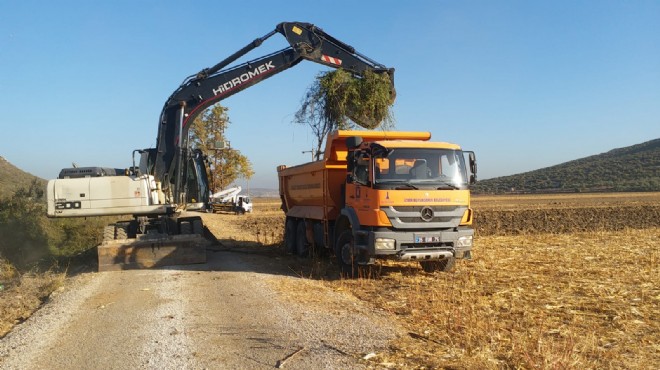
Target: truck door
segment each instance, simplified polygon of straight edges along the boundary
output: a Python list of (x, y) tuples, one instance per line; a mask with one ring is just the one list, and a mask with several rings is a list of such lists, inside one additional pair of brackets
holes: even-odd
[(371, 207), (370, 201), (371, 191), (372, 174), (370, 168), (370, 159), (365, 157), (357, 160), (353, 173), (353, 182), (347, 186), (347, 205), (352, 206), (357, 213), (358, 217), (361, 221), (365, 219), (363, 215), (364, 213), (369, 211)]

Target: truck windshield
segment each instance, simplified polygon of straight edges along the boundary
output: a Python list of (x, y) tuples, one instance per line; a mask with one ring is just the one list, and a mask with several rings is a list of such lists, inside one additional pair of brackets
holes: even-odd
[(412, 189), (458, 189), (467, 187), (467, 174), (463, 152), (459, 150), (444, 149), (410, 148), (395, 148), (387, 158), (374, 158), (373, 165), (374, 180), (376, 187), (387, 188), (408, 187)]

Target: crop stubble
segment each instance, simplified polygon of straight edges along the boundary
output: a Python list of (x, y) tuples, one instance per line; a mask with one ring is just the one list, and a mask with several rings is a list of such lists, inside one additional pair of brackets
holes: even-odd
[[(416, 264), (382, 263), (377, 278), (343, 280), (328, 272), (336, 269), (331, 260), (325, 260), (323, 269), (309, 270), (308, 277), (320, 279), (331, 289), (347, 292), (369, 303), (375, 309), (389, 312), (405, 325), (410, 334), (393, 341), (389, 353), (381, 353), (369, 360), (374, 367), (419, 368), (646, 368), (660, 366), (660, 290), (657, 285), (660, 277), (660, 193), (628, 194), (596, 194), (474, 197), (477, 235), (472, 260), (459, 262), (453, 272), (426, 274)], [(281, 251), (284, 217), (276, 200), (258, 200), (254, 214), (243, 217), (217, 215), (235, 234), (226, 236), (242, 245)], [(292, 269), (304, 270), (309, 261), (291, 261)]]

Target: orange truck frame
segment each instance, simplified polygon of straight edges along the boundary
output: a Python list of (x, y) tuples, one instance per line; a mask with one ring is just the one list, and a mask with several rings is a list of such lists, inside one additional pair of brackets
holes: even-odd
[(458, 145), (444, 142), (430, 142), (431, 132), (356, 131), (338, 130), (328, 134), (323, 159), (292, 167), (278, 166), (279, 190), (283, 209), (286, 214), (284, 242), (288, 252), (306, 256), (314, 249), (331, 249), (337, 257), (342, 273), (352, 277), (357, 276), (360, 266), (373, 264), (377, 258), (388, 258), (404, 261), (417, 260), (426, 272), (451, 270), (456, 259), (470, 258), (474, 232), (472, 227), (473, 213), (470, 204), (469, 185), (476, 181), (476, 160), (473, 152), (463, 151)]

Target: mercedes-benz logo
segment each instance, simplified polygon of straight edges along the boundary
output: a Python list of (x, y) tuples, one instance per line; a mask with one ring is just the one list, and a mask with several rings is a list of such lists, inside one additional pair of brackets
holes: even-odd
[(432, 208), (428, 207), (424, 207), (421, 211), (421, 217), (424, 221), (428, 222), (432, 221), (434, 217), (434, 213)]

